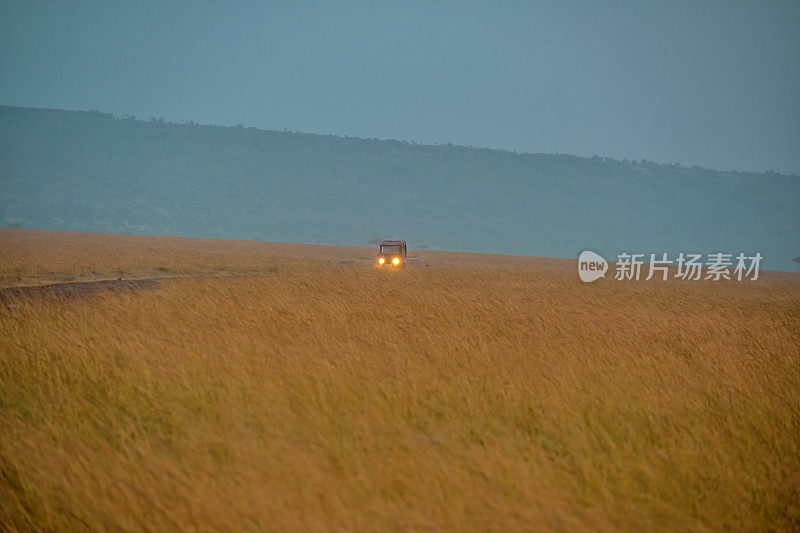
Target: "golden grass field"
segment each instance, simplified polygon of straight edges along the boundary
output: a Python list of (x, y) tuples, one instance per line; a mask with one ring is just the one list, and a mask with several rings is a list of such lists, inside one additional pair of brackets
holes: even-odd
[(92, 279), (164, 277), (157, 288), (76, 296), (37, 296), (0, 307), (0, 530), (267, 530), (290, 531), (800, 530), (800, 274), (765, 272), (757, 282), (579, 282), (574, 261), (471, 254), (415, 253), (416, 262), (403, 271), (387, 272), (373, 268), (371, 249), (6, 229), (0, 230), (0, 286)]

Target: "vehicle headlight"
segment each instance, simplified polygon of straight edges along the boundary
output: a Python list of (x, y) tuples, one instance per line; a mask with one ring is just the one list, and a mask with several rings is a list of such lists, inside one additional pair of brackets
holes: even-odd
[(378, 263), (380, 264), (384, 264), (385, 261), (384, 258), (379, 258)]
[(394, 258), (392, 261), (394, 265), (398, 265), (400, 261), (399, 258)]

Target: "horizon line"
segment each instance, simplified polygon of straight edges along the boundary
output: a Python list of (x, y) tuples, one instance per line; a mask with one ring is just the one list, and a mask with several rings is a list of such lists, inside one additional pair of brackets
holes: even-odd
[(132, 114), (118, 114), (114, 112), (91, 109), (70, 109), (51, 107), (38, 107), (11, 105), (0, 103), (0, 107), (32, 110), (69, 112), (78, 113), (96, 113), (109, 116), (114, 120), (131, 120), (144, 123), (167, 124), (179, 126), (192, 126), (226, 128), (238, 128), (273, 133), (284, 133), (338, 138), (377, 142), (395, 142), (422, 147), (445, 147), (492, 151), (511, 155), (528, 156), (570, 157), (589, 160), (597, 159), (631, 165), (643, 166), (652, 165), (690, 169), (698, 169), (720, 173), (753, 174), (796, 178), (800, 178), (800, 173), (778, 171), (771, 169), (758, 171), (731, 169), (710, 168), (699, 165), (676, 162), (661, 162), (644, 158), (638, 160), (625, 158), (619, 158), (595, 154), (591, 156), (574, 154), (562, 152), (544, 152), (518, 151), (504, 148), (456, 144), (449, 142), (429, 143), (406, 139), (367, 137), (354, 136), (345, 134), (311, 132), (285, 129), (281, 130), (250, 126), (246, 126), (242, 124), (228, 125), (209, 123), (201, 123), (188, 120), (180, 122), (160, 117), (143, 118)]

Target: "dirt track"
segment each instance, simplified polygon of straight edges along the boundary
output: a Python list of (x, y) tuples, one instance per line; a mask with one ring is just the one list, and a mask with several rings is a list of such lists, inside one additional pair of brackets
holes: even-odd
[(128, 291), (147, 288), (156, 288), (161, 284), (159, 279), (149, 279), (121, 280), (105, 280), (59, 283), (43, 285), (0, 288), (0, 302), (7, 305), (23, 299), (39, 297), (78, 297), (96, 293), (102, 291)]

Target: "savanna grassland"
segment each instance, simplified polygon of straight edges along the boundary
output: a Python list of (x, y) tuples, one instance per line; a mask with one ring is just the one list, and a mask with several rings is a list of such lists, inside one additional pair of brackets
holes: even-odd
[(288, 530), (292, 531), (745, 530), (800, 530), (800, 275), (766, 271), (756, 282), (579, 282), (573, 261), (421, 252), (407, 269), (390, 273), (373, 268), (371, 249), (0, 229), (0, 286), (14, 286), (93, 279), (159, 277), (158, 286), (139, 290), (101, 291), (70, 297), (55, 295), (18, 296), (0, 306), (0, 530)]

